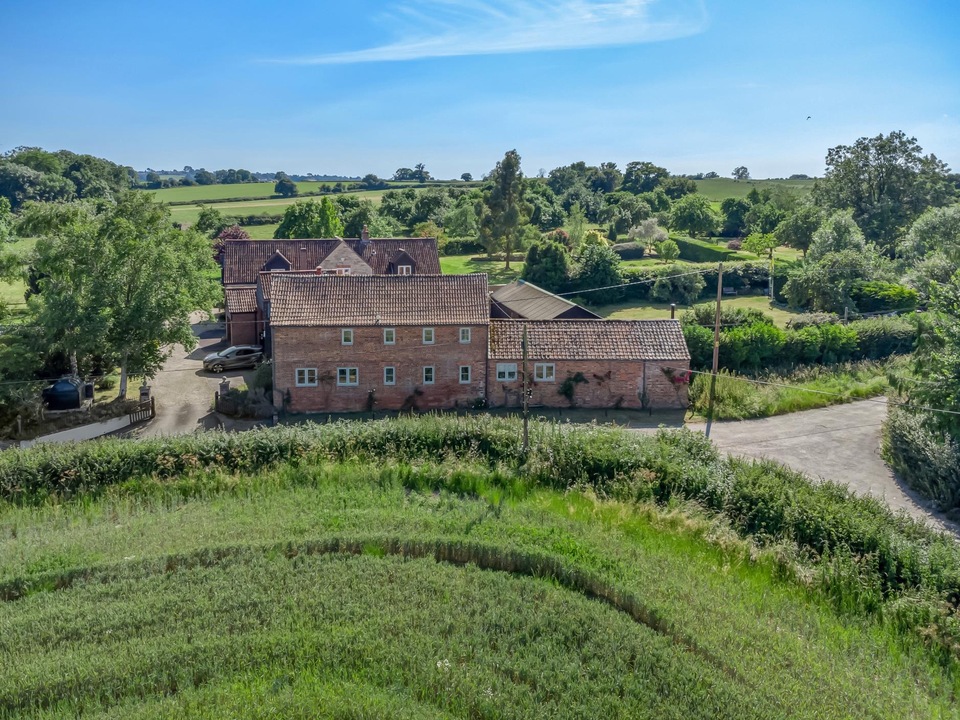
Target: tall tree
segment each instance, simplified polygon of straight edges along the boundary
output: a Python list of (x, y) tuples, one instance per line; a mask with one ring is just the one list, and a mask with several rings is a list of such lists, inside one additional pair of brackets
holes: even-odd
[(691, 194), (683, 197), (675, 204), (671, 212), (671, 228), (688, 233), (692, 236), (706, 236), (715, 232), (718, 220), (707, 198), (699, 194)]
[(788, 246), (801, 251), (805, 257), (816, 232), (820, 227), (822, 220), (821, 212), (810, 203), (803, 203), (785, 217), (777, 227), (774, 233), (779, 244)]
[(125, 398), (129, 373), (151, 376), (161, 368), (171, 344), (178, 343), (190, 348), (196, 343), (190, 324), (190, 312), (210, 305), (218, 293), (212, 275), (215, 268), (207, 239), (195, 231), (183, 232), (172, 227), (168, 210), (145, 193), (127, 192), (100, 213), (74, 212), (64, 215), (55, 231), (39, 240), (34, 254), (40, 294), (33, 303), (37, 321), (51, 340), (67, 351), (111, 356), (121, 367), (119, 398)]
[(750, 179), (750, 174), (748, 168), (745, 166), (738, 166), (732, 171), (732, 176), (735, 181), (742, 181)]
[(287, 208), (281, 221), (274, 233), (274, 238), (281, 239), (310, 238), (329, 238), (342, 236), (344, 232), (344, 224), (339, 215), (337, 205), (325, 196), (319, 202), (314, 200), (297, 201)]
[(819, 205), (828, 210), (852, 209), (855, 220), (869, 240), (890, 256), (894, 254), (897, 239), (926, 208), (947, 205), (957, 194), (949, 179), (947, 166), (932, 154), (926, 156), (916, 140), (899, 130), (886, 135), (859, 139), (851, 146), (841, 145), (827, 150), (825, 176), (815, 183), (813, 195)]
[(299, 190), (297, 184), (287, 177), (283, 177), (275, 183), (274, 192), (284, 197), (294, 197), (299, 194)]
[(627, 164), (622, 183), (623, 190), (636, 194), (651, 192), (669, 177), (669, 172), (664, 168), (649, 162), (634, 161)]
[(494, 247), (505, 252), (505, 267), (509, 270), (512, 253), (519, 247), (524, 225), (529, 221), (530, 206), (525, 199), (525, 185), (520, 165), (521, 158), (515, 149), (507, 152), (502, 160), (498, 162), (488, 179), (492, 185), (484, 194), (485, 211), (480, 224), (481, 234), (488, 248)]

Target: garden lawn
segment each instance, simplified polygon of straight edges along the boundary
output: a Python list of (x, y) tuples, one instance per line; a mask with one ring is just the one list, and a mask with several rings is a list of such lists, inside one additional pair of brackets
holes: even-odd
[(505, 262), (501, 260), (491, 260), (482, 255), (440, 256), (440, 262), (442, 274), (455, 274), (488, 273), (490, 284), (504, 284), (512, 281), (520, 277), (524, 266), (523, 255), (518, 253), (515, 259), (511, 261), (509, 270), (505, 268)]
[[(129, 482), (99, 498), (35, 507), (0, 506), (0, 656), (0, 717), (198, 718), (202, 717), (591, 718), (888, 718), (953, 716), (956, 680), (917, 644), (902, 643), (890, 627), (840, 615), (798, 584), (778, 578), (772, 553), (756, 553), (721, 527), (695, 515), (598, 499), (590, 493), (535, 490), (505, 482), (496, 470), (462, 461), (424, 461), (412, 466), (388, 462), (286, 465), (256, 475), (215, 473)], [(475, 493), (449, 492), (442, 487), (475, 487)]]

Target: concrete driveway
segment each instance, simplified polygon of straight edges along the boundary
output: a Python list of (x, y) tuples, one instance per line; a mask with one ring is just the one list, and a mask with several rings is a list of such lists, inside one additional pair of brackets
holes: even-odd
[(224, 348), (222, 324), (204, 321), (205, 313), (196, 313), (192, 316), (194, 333), (198, 339), (198, 345), (189, 353), (183, 346), (175, 346), (164, 367), (151, 382), (152, 394), (155, 398), (157, 414), (153, 420), (137, 428), (130, 434), (139, 437), (149, 437), (189, 433), (199, 430), (223, 427), (223, 418), (213, 412), (214, 395), (222, 379), (230, 379), (233, 387), (239, 386), (252, 371), (232, 370), (217, 375), (202, 370), (202, 360), (205, 355)]
[[(815, 478), (830, 480), (846, 485), (858, 494), (871, 495), (881, 498), (894, 510), (901, 510), (938, 528), (957, 532), (958, 527), (934, 510), (929, 502), (906, 486), (884, 462), (880, 454), (881, 427), (886, 417), (886, 401), (861, 401), (764, 419), (713, 423), (711, 438), (718, 447), (734, 455), (774, 460)], [(705, 425), (692, 423), (690, 429), (704, 431)]]

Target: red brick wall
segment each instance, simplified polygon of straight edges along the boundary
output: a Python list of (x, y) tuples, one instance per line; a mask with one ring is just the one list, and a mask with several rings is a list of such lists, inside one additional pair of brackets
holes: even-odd
[[(301, 328), (273, 327), (275, 403), (280, 407), (288, 391), (290, 412), (351, 412), (368, 410), (369, 390), (375, 390), (376, 410), (418, 409), (423, 410), (473, 406), (475, 401), (484, 396), (488, 336), (486, 326), (471, 326), (471, 343), (459, 343), (459, 326), (435, 326), (435, 344), (423, 345), (421, 326), (396, 327), (396, 345), (384, 345), (383, 328), (379, 327), (354, 327), (354, 340), (351, 346), (341, 345), (341, 328)], [(295, 387), (296, 368), (317, 368), (320, 381), (317, 387)], [(358, 367), (358, 386), (337, 386), (337, 367)], [(431, 365), (435, 368), (434, 385), (425, 385), (422, 381), (422, 368)], [(396, 367), (396, 385), (384, 385), (384, 366)], [(471, 366), (471, 383), (459, 384), (459, 368), (462, 364)]]
[[(687, 407), (687, 385), (673, 385), (661, 369), (660, 361), (555, 361), (555, 382), (534, 382), (535, 362), (529, 361), (531, 405), (545, 407), (570, 407), (570, 400), (558, 392), (565, 379), (581, 372), (587, 382), (574, 384), (573, 400), (576, 407), (589, 408), (609, 408), (618, 407), (640, 409), (642, 405), (639, 395), (644, 386), (643, 375), (646, 364), (646, 390), (651, 407), (659, 409)], [(522, 360), (507, 361), (490, 359), (488, 363), (488, 402), (491, 407), (520, 407), (522, 403)], [(505, 383), (497, 381), (496, 368), (502, 362), (516, 362), (518, 371), (518, 381)], [(689, 361), (669, 361), (661, 363), (671, 367), (688, 369)]]
[(258, 334), (259, 332), (256, 313), (234, 313), (227, 317), (227, 341), (232, 345), (255, 345), (259, 344)]

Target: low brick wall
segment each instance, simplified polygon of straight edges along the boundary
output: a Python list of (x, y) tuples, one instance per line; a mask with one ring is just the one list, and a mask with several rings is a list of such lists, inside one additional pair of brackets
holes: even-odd
[[(688, 403), (688, 385), (674, 384), (661, 367), (688, 369), (689, 361), (582, 361), (554, 361), (554, 382), (534, 382), (535, 361), (528, 361), (527, 366), (531, 377), (530, 388), (530, 405), (537, 407), (561, 408), (574, 407), (598, 409), (609, 408), (639, 409), (647, 407), (656, 409), (685, 408)], [(489, 380), (487, 394), (489, 407), (520, 407), (522, 403), (522, 360), (501, 360), (489, 360), (487, 371)], [(497, 364), (516, 363), (518, 370), (518, 379), (513, 382), (497, 382)], [(576, 377), (579, 372), (584, 382), (572, 382), (572, 401), (560, 392), (566, 379)], [(641, 397), (645, 392), (646, 404)]]

